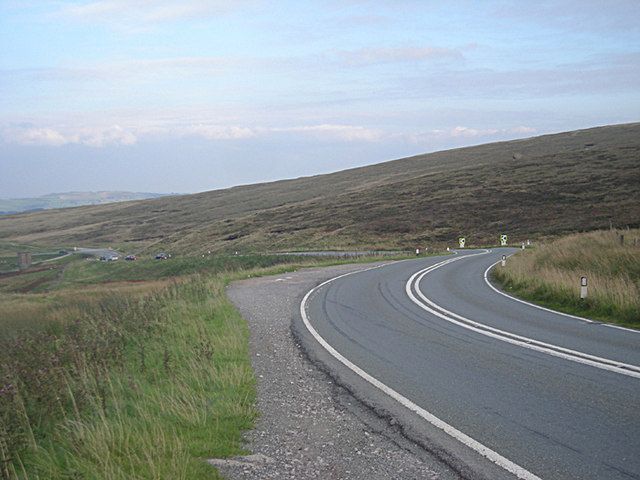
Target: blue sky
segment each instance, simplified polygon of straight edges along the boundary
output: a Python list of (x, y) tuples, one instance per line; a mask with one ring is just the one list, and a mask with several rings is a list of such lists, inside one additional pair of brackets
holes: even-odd
[(0, 0), (0, 197), (17, 197), (72, 190), (126, 190), (168, 192), (193, 192), (241, 184), (327, 172), (430, 151), (607, 124), (640, 121), (640, 1), (618, 1), (363, 1), (159, 0), (27, 1)]

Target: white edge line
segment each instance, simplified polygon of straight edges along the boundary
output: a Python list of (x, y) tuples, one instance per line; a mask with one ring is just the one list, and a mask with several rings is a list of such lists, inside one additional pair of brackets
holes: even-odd
[[(432, 314), (449, 322), (480, 334), (522, 347), (575, 362), (640, 379), (640, 367), (613, 360), (595, 356), (553, 345), (497, 329), (474, 321), (449, 311), (428, 299), (419, 289), (419, 283), (425, 275), (451, 262), (449, 261), (436, 264), (413, 274), (406, 284), (405, 289), (408, 296), (416, 305)], [(428, 304), (441, 310), (443, 313), (433, 309), (416, 298), (411, 288), (415, 280), (415, 291), (421, 299)], [(457, 260), (480, 254), (474, 254), (455, 258)], [(515, 338), (510, 338), (504, 335), (508, 335)], [(626, 371), (625, 367), (631, 369)]]
[[(621, 368), (625, 367), (640, 372), (640, 366), (633, 365), (622, 362), (593, 355), (552, 344), (547, 343), (499, 329), (474, 321), (450, 311), (446, 309), (427, 298), (419, 288), (420, 282), (428, 273), (449, 263), (450, 262), (441, 262), (418, 272), (411, 278), (413, 278), (420, 274), (419, 278), (415, 281), (415, 289), (421, 299), (433, 307), (439, 309), (447, 315), (465, 322), (470, 323), (474, 326), (505, 336), (510, 337), (524, 342), (528, 345), (533, 344), (563, 352), (570, 355), (581, 357), (603, 363), (607, 363), (614, 367)], [(473, 255), (467, 255), (467, 257), (477, 255), (477, 253)]]
[(510, 299), (548, 312), (590, 323), (597, 323), (605, 327), (613, 328), (632, 332), (636, 333), (640, 333), (640, 330), (632, 329), (616, 325), (605, 323), (596, 322), (590, 319), (558, 311), (532, 303), (515, 297), (504, 292), (492, 285), (488, 278), (489, 271), (501, 261), (498, 261), (488, 267), (484, 273), (484, 279), (488, 286), (498, 293)]
[(325, 350), (349, 369), (405, 407), (417, 414), (428, 422), (489, 460), (499, 466), (523, 480), (541, 480), (540, 478), (463, 433), (427, 411), (366, 372), (346, 358), (331, 346), (312, 326), (306, 313), (306, 303), (313, 293), (328, 283), (346, 276), (367, 271), (389, 265), (385, 264), (375, 267), (339, 275), (324, 282), (310, 290), (304, 297), (300, 305), (300, 311), (305, 327)]

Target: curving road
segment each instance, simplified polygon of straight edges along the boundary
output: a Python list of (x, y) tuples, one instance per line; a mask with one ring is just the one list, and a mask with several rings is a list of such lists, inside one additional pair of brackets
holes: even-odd
[(315, 288), (302, 299), (300, 316), (293, 325), (303, 343), (342, 382), (364, 401), (401, 424), (407, 435), (433, 452), (467, 478), (586, 479), (640, 479), (640, 332), (621, 329), (536, 308), (497, 293), (484, 278), (488, 268), (512, 249), (461, 251), (455, 256), (397, 262), (333, 279)]

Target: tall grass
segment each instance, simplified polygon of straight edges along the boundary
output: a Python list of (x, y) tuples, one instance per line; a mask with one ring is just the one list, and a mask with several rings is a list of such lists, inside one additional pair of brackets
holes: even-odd
[[(601, 231), (567, 236), (534, 249), (520, 253), (509, 260), (505, 268), (498, 267), (494, 268), (494, 277), (507, 289), (523, 297), (572, 313), (589, 316), (597, 319), (640, 327), (640, 229), (615, 231)], [(588, 280), (588, 298), (580, 300), (580, 279), (584, 275)]]
[[(231, 455), (241, 451), (240, 432), (251, 426), (256, 413), (253, 406), (255, 393), (253, 374), (249, 362), (246, 325), (225, 298), (222, 279), (195, 277), (133, 294), (121, 291), (73, 299), (71, 294), (62, 302), (49, 304), (39, 322), (27, 326), (14, 319), (0, 338), (0, 478), (217, 478), (216, 470), (203, 462), (203, 458)], [(11, 311), (16, 312), (17, 302), (12, 302)]]

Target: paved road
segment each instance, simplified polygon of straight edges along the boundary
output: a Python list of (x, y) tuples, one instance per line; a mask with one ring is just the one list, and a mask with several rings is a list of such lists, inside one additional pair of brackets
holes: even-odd
[(78, 247), (73, 253), (89, 255), (96, 257), (106, 256), (110, 256), (114, 255), (118, 256), (122, 255), (120, 253), (112, 249), (106, 248), (86, 248)]
[[(491, 251), (462, 251), (456, 256), (398, 262), (340, 278), (316, 289), (306, 300), (304, 313), (312, 329), (349, 363), (382, 383), (377, 388), (325, 351), (298, 317), (294, 325), (306, 347), (315, 349), (329, 369), (360, 398), (404, 424), (406, 434), (434, 452), (468, 478), (595, 479), (640, 479), (640, 333), (610, 327), (548, 312), (515, 301), (494, 292), (484, 280), (485, 270), (511, 249), (498, 249)], [(385, 387), (407, 401), (413, 412), (379, 390)], [(426, 268), (447, 260), (454, 260), (430, 271)], [(442, 432), (445, 424), (450, 433)]]

